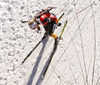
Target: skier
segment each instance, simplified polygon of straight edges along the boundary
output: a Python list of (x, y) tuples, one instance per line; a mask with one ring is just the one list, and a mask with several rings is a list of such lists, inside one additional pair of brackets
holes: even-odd
[(29, 19), (28, 24), (31, 29), (36, 29), (41, 30), (39, 26), (41, 24), (42, 24), (46, 32), (45, 34), (48, 34), (55, 39), (55, 43), (53, 44), (57, 44), (59, 40), (58, 36), (54, 33), (55, 28), (58, 28), (56, 27), (61, 25), (61, 23), (59, 23), (57, 17), (54, 15), (56, 14), (50, 13), (50, 10), (54, 8), (55, 7), (49, 7), (46, 9), (44, 9), (40, 12), (36, 14), (37, 15), (33, 17), (35, 18), (30, 20)]

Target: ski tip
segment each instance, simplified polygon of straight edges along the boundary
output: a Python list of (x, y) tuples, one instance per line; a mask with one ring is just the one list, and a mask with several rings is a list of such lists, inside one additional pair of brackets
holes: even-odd
[(24, 62), (23, 60), (21, 64), (25, 63)]
[(61, 14), (64, 15), (66, 13)]
[(66, 24), (68, 22), (66, 19)]

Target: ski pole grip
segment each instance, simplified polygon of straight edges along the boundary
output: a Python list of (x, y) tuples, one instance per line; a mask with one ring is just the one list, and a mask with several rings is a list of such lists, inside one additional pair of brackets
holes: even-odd
[(27, 23), (29, 21), (22, 21), (21, 19), (21, 23)]

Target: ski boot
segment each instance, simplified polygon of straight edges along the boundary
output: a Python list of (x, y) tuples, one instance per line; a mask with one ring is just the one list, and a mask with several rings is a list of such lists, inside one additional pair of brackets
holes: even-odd
[(55, 39), (54, 47), (55, 46), (58, 44), (59, 40), (59, 38)]

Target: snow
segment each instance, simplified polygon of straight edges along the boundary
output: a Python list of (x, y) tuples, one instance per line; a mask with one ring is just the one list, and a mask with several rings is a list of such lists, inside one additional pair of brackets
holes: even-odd
[[(0, 85), (53, 85), (100, 85), (100, 0), (47, 0), (0, 0)], [(65, 14), (61, 20), (62, 26), (55, 30), (55, 34), (59, 35), (61, 31), (66, 19), (68, 20), (68, 23), (66, 28), (63, 34), (63, 40), (60, 40), (57, 50), (52, 60), (45, 77), (42, 83), (41, 80), (40, 82), (44, 70), (46, 65), (46, 63), (53, 48), (54, 40), (53, 38), (49, 37), (44, 40), (31, 55), (25, 62), (25, 63), (21, 65), (21, 63), (26, 56), (33, 48), (38, 42), (41, 38), (43, 36), (44, 32), (43, 26), (41, 26), (42, 30), (41, 32), (37, 33), (36, 30), (31, 30), (26, 23), (21, 23), (21, 20), (28, 20), (32, 18), (35, 14), (41, 10), (49, 6), (53, 6), (58, 8), (52, 10), (51, 12), (55, 13), (58, 17), (64, 12)]]

